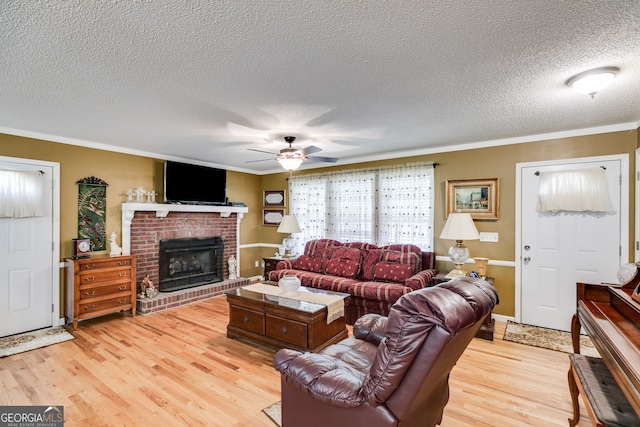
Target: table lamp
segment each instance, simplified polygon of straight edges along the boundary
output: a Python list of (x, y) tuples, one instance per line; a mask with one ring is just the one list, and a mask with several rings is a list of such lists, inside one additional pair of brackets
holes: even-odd
[(293, 238), (292, 233), (298, 233), (302, 231), (294, 215), (284, 215), (282, 220), (276, 232), (284, 233), (288, 233), (290, 236), (283, 238), (283, 245), (285, 248), (285, 253), (282, 258), (292, 258), (292, 250), (295, 245), (295, 241)]
[(446, 240), (455, 240), (456, 244), (449, 249), (448, 254), (454, 265), (454, 269), (450, 271), (446, 278), (450, 279), (455, 277), (466, 276), (466, 272), (463, 268), (464, 263), (469, 257), (469, 251), (467, 247), (462, 244), (463, 240), (478, 240), (480, 237), (478, 232), (469, 213), (450, 213), (442, 232), (440, 238)]

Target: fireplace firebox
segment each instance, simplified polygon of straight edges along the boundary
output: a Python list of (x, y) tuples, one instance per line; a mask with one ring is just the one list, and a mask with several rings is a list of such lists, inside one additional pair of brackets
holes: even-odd
[(187, 238), (160, 240), (159, 245), (159, 292), (165, 292), (194, 287), (205, 284), (223, 281), (224, 244), (221, 237), (209, 237), (207, 238)]

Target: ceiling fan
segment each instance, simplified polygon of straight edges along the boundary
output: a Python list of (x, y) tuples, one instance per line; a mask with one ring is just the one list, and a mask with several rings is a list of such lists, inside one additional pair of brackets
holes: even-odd
[[(296, 169), (305, 161), (319, 162), (336, 163), (338, 158), (329, 157), (311, 156), (309, 155), (323, 150), (314, 146), (309, 146), (302, 149), (296, 149), (292, 147), (292, 143), (296, 140), (296, 136), (284, 136), (284, 141), (290, 145), (286, 148), (281, 149), (278, 153), (254, 149), (249, 149), (247, 150), (277, 155), (276, 156), (275, 160), (277, 160), (284, 169), (291, 171)], [(264, 160), (249, 161), (248, 163), (269, 160), (271, 159), (262, 159)]]

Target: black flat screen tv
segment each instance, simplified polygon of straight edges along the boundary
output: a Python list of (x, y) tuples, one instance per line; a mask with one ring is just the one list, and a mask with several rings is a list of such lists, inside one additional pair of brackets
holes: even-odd
[(171, 161), (166, 161), (164, 171), (164, 198), (166, 203), (202, 204), (219, 205), (223, 205), (227, 204), (226, 192), (226, 170), (197, 165)]

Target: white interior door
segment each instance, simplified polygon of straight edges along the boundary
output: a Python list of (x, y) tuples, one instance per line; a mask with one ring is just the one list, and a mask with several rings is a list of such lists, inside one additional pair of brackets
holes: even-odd
[[(576, 159), (563, 162), (540, 163), (521, 167), (519, 176), (520, 180), (520, 238), (518, 244), (519, 273), (521, 288), (521, 323), (561, 330), (569, 331), (572, 317), (576, 309), (576, 282), (599, 283), (604, 282), (617, 283), (616, 274), (620, 265), (628, 259), (628, 239), (624, 230), (628, 221), (628, 190), (623, 193), (622, 184), (627, 179), (621, 179), (625, 164), (622, 158), (614, 159), (608, 157), (604, 159)], [(597, 168), (604, 168), (607, 175), (611, 200), (616, 214), (605, 215), (581, 214), (577, 213), (543, 214), (536, 212), (539, 172), (578, 169)]]
[(44, 184), (43, 199), (43, 216), (24, 218), (0, 218), (0, 337), (51, 326), (55, 323), (59, 315), (59, 284), (57, 262), (58, 256), (56, 232), (54, 209), (54, 167), (40, 162), (32, 163), (18, 159), (0, 157), (0, 170), (31, 170), (42, 171)]

